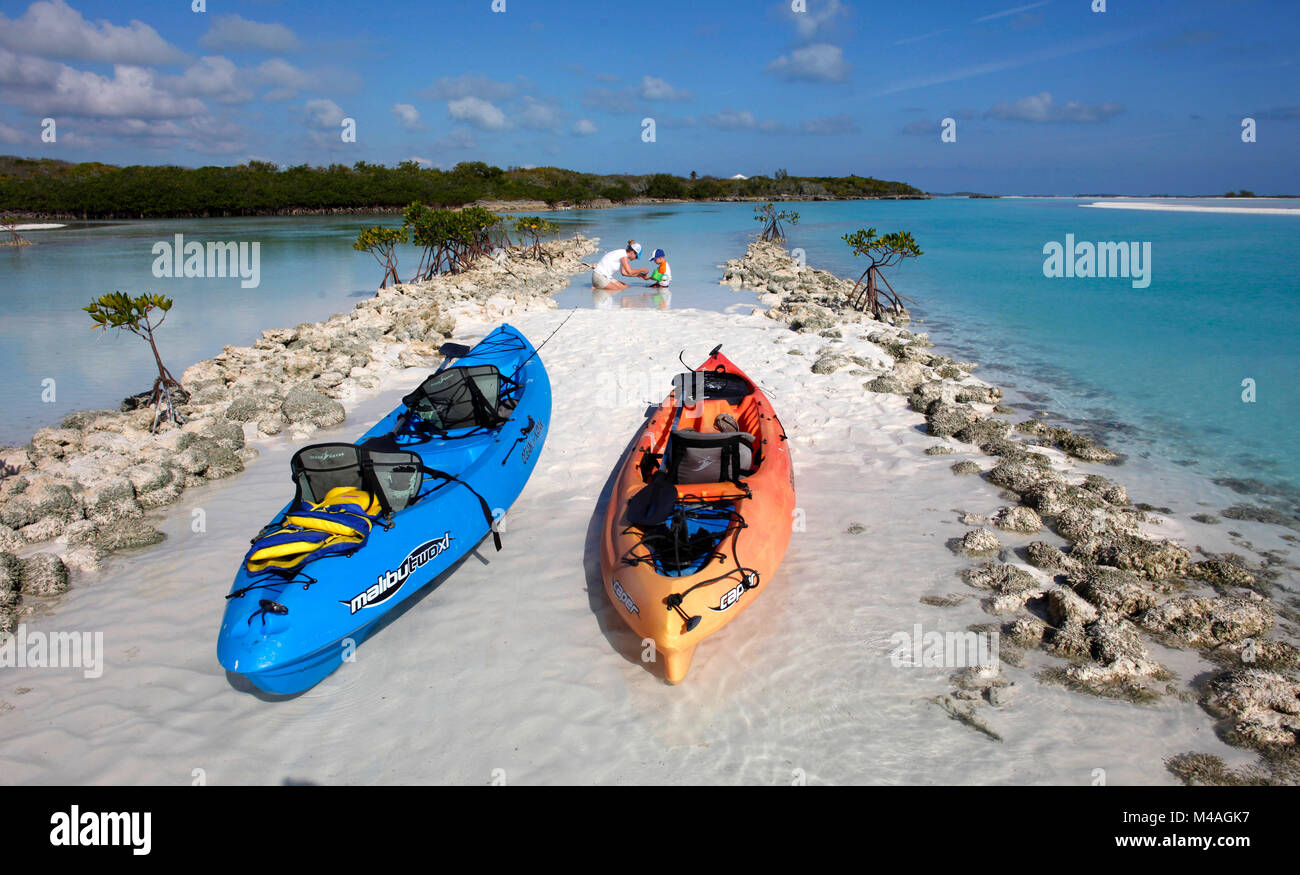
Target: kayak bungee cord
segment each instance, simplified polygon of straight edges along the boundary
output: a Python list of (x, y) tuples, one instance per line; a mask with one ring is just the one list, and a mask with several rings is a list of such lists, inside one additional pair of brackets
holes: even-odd
[[(293, 576), (285, 576), (273, 570), (261, 571), (261, 577), (257, 578), (260, 582), (251, 584), (233, 591), (224, 598), (229, 599), (240, 597), (255, 589), (264, 589), (278, 586), (284, 587), (301, 577), (308, 581), (302, 585), (305, 591), (319, 581), (299, 569)], [(269, 578), (278, 578), (273, 581)]]
[[(735, 565), (733, 569), (712, 578), (697, 582), (682, 592), (669, 594), (665, 600), (668, 610), (675, 610), (686, 623), (686, 631), (690, 632), (697, 626), (701, 619), (699, 615), (689, 616), (682, 607), (685, 596), (699, 588), (715, 584), (739, 574), (739, 583), (743, 585), (746, 591), (757, 588), (760, 582), (759, 571), (741, 565), (738, 556), (738, 539), (740, 531), (748, 526), (741, 514), (732, 508), (730, 514), (735, 525), (731, 537), (731, 557)], [(720, 555), (721, 560), (725, 562), (725, 555)]]
[[(738, 582), (744, 585), (746, 591), (757, 588), (761, 582), (759, 571), (741, 564), (738, 555), (738, 540), (740, 531), (749, 527), (743, 515), (732, 507), (727, 507), (726, 511), (730, 522), (730, 556), (735, 567), (720, 575), (695, 583), (680, 593), (671, 593), (664, 599), (667, 609), (676, 611), (686, 623), (686, 632), (692, 631), (700, 621), (700, 617), (687, 614), (682, 607), (685, 597), (697, 589), (739, 576)], [(668, 528), (668, 535), (672, 540), (674, 555), (673, 570), (680, 571), (683, 566), (681, 559), (681, 534), (685, 529), (685, 518), (691, 515), (691, 509), (679, 507), (673, 510), (673, 525)], [(653, 547), (646, 543), (649, 532), (636, 526), (629, 526), (624, 533), (641, 532), (641, 539), (636, 546), (646, 546), (646, 555), (642, 556), (630, 552), (622, 559), (629, 567), (650, 562), (665, 567), (661, 559), (657, 558)], [(682, 496), (683, 503), (702, 503), (707, 510), (718, 511), (724, 509), (717, 506), (717, 499), (706, 501), (696, 494)], [(703, 559), (704, 566), (715, 560), (727, 561), (727, 554), (715, 549), (694, 558), (694, 562)], [(725, 532), (719, 543), (726, 540), (728, 536)], [(735, 499), (746, 497), (738, 495)]]

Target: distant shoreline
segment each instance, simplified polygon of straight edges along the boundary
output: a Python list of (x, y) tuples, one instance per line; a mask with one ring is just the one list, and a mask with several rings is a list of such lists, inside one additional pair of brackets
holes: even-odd
[[(910, 194), (849, 197), (753, 197), (741, 196), (711, 199), (639, 197), (617, 202), (602, 198), (582, 203), (564, 202), (549, 204), (543, 201), (483, 201), (467, 204), (463, 207), (479, 206), (496, 212), (547, 212), (610, 209), (633, 206), (676, 204), (731, 203), (762, 203), (775, 202), (790, 203), (892, 200), (933, 200), (930, 194)], [(98, 216), (91, 218), (68, 212), (51, 212), (7, 210), (0, 213), (0, 222), (16, 220), (133, 221), (186, 218), (204, 219), (346, 215), (360, 214), (401, 215), (405, 207), (360, 205), (352, 207), (332, 207), (322, 208), (300, 207), (248, 212), (207, 211), (199, 214), (183, 212), (145, 217), (129, 216)]]
[[(1298, 199), (1296, 195), (1269, 195), (1250, 198), (1191, 195), (993, 195), (961, 192), (863, 196), (855, 197), (808, 196), (767, 197), (759, 196), (737, 196), (709, 199), (636, 197), (623, 202), (601, 198), (580, 203), (564, 202), (553, 204), (535, 200), (509, 201), (491, 200), (465, 204), (504, 213), (545, 212), (615, 209), (624, 207), (675, 204), (735, 203), (805, 203), (895, 200), (970, 199), (1046, 199), (1083, 200), (1099, 198), (1133, 202), (1080, 204), (1086, 207), (1158, 211), (1279, 215), (1284, 214), (1300, 214), (1300, 208), (1294, 209), (1244, 206), (1250, 201), (1285, 201)], [(166, 219), (205, 219), (348, 215), (400, 215), (406, 207), (368, 205), (349, 207), (299, 207), (241, 212), (209, 211), (202, 213), (178, 213), (145, 217), (128, 216), (86, 217), (74, 213), (10, 210), (0, 211), (0, 230), (5, 222), (18, 220), (109, 221), (144, 221)], [(1147, 204), (1140, 201), (1157, 200), (1218, 200), (1243, 206), (1199, 206), (1175, 204)], [(17, 225), (14, 230), (49, 230), (63, 225)]]

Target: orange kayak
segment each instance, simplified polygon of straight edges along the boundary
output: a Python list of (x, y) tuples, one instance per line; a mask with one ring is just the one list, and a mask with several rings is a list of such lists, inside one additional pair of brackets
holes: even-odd
[(603, 583), (616, 611), (639, 637), (654, 640), (656, 658), (664, 659), (666, 679), (675, 685), (686, 676), (697, 644), (736, 618), (771, 581), (785, 553), (791, 535), (795, 500), (793, 469), (783, 428), (765, 394), (716, 347), (700, 367), (675, 379), (673, 392), (655, 409), (621, 466), (611, 497), (602, 534), (601, 553)]

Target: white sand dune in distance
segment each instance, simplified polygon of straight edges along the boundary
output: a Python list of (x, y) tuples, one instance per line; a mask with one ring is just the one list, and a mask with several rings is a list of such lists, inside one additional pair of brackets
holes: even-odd
[(1202, 213), (1276, 215), (1300, 215), (1300, 204), (1296, 208), (1211, 206), (1132, 202), (1096, 202), (1079, 205), (1083, 207), (1134, 210)]
[(7, 231), (23, 231), (46, 230), (66, 227), (66, 224), (54, 223), (29, 223), (27, 224), (0, 224), (0, 230)]

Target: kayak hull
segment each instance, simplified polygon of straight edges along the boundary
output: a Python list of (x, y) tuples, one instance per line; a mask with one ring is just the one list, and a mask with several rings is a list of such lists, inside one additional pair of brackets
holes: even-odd
[[(753, 391), (738, 405), (725, 400), (700, 400), (690, 407), (680, 408), (673, 395), (655, 409), (623, 461), (612, 492), (601, 536), (602, 582), (615, 611), (643, 642), (651, 640), (656, 661), (662, 661), (666, 680), (674, 685), (685, 679), (698, 644), (737, 619), (773, 581), (791, 537), (795, 500), (793, 469), (783, 429), (766, 395), (733, 363), (717, 351), (696, 371), (723, 371), (744, 378)], [(642, 531), (628, 522), (629, 503), (647, 484), (641, 461), (645, 453), (662, 453), (674, 427), (708, 431), (716, 414), (730, 412), (757, 441), (762, 460), (755, 472), (743, 479), (751, 494), (744, 497), (733, 484), (678, 486), (679, 496), (720, 501), (736, 514), (718, 541), (723, 554), (689, 574), (667, 574), (650, 562), (628, 560), (645, 552)], [(682, 593), (679, 612), (670, 605), (669, 596)]]
[[(374, 526), (364, 547), (348, 555), (326, 557), (307, 564), (293, 577), (249, 573), (242, 563), (233, 583), (218, 637), (217, 654), (221, 665), (269, 694), (295, 694), (311, 688), (345, 663), (358, 660), (357, 648), (401, 605), (475, 549), (492, 532), (481, 502), (465, 485), (444, 481), (423, 498), (393, 516), (390, 527)], [(433, 439), (400, 447), (419, 455), (426, 467), (453, 474), (473, 486), (497, 521), (516, 500), (537, 464), (549, 428), (551, 397), (549, 379), (529, 340), (507, 324), (490, 333), (458, 364), (494, 364), (507, 377), (514, 372), (521, 387), (519, 401), (508, 421), (493, 431), (447, 440)], [(403, 408), (397, 408), (358, 439), (358, 444), (392, 434)]]

